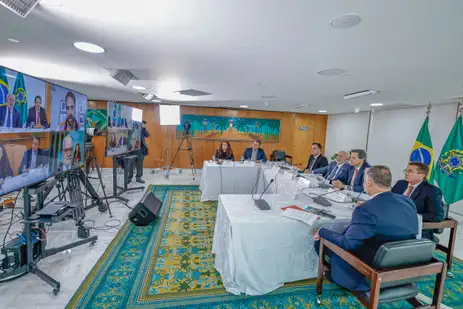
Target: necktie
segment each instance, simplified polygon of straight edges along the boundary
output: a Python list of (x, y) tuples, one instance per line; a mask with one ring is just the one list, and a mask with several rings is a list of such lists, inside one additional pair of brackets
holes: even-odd
[(354, 174), (352, 178), (351, 185), (354, 185), (356, 178), (358, 175), (358, 170), (359, 169), (355, 168)]
[(36, 120), (38, 121), (36, 121), (39, 126), (41, 124), (40, 117), (40, 111), (38, 111), (37, 114), (37, 119)]
[(256, 155), (257, 151), (255, 150), (252, 151), (251, 161), (256, 161)]
[(10, 120), (11, 116), (10, 118), (11, 114), (11, 111), (12, 110), (8, 109), (7, 122), (6, 127), (11, 127), (11, 118)]
[(329, 175), (327, 178), (327, 180), (332, 180), (336, 175), (339, 168), (339, 167), (337, 164), (336, 166), (333, 170)]
[(36, 167), (36, 162), (37, 154), (38, 153), (34, 152), (33, 151), (31, 160), (31, 164), (30, 168), (32, 168), (32, 169)]
[(411, 195), (414, 188), (413, 186), (408, 186), (408, 190), (406, 194), (406, 196), (410, 197), (410, 195)]
[(314, 159), (311, 164), (309, 168), (309, 170), (313, 170), (313, 167), (318, 157), (316, 159), (314, 156)]

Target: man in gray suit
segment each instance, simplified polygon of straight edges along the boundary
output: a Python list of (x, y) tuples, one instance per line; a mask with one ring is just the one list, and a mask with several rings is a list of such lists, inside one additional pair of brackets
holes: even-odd
[(328, 180), (336, 179), (335, 178), (335, 177), (341, 174), (344, 170), (348, 168), (349, 164), (347, 162), (349, 158), (349, 156), (348, 152), (344, 151), (339, 151), (336, 160), (333, 161), (329, 163), (329, 165), (314, 170), (310, 173), (316, 174), (320, 174)]

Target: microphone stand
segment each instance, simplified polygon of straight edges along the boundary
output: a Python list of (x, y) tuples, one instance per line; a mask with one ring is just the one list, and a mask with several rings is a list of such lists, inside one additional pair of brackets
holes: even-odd
[(259, 198), (258, 200), (254, 199), (254, 196), (252, 196), (255, 204), (260, 210), (269, 210), (271, 209), (267, 202), (263, 199), (262, 198), (263, 195), (269, 187), (274, 181), (274, 179), (271, 179), (271, 180), (262, 193)]

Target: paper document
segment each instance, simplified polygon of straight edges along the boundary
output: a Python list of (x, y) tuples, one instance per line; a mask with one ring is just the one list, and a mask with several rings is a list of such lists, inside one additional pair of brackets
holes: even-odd
[(315, 221), (319, 219), (319, 216), (310, 213), (301, 209), (289, 208), (285, 208), (287, 209), (282, 212), (282, 216), (288, 218), (300, 221), (304, 223), (312, 226)]

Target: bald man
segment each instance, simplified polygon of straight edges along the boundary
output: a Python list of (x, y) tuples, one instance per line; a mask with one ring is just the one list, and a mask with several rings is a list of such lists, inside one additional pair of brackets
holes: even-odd
[(9, 93), (7, 96), (7, 105), (0, 108), (0, 127), (9, 128), (21, 128), (22, 126), (20, 119), (20, 115), (18, 111), (14, 108), (15, 102), (15, 98), (14, 94)]
[(331, 162), (327, 166), (316, 169), (311, 172), (314, 174), (320, 174), (328, 180), (332, 180), (334, 179), (348, 168), (349, 164), (347, 162), (349, 158), (349, 156), (348, 152), (344, 151), (339, 151), (336, 160)]

